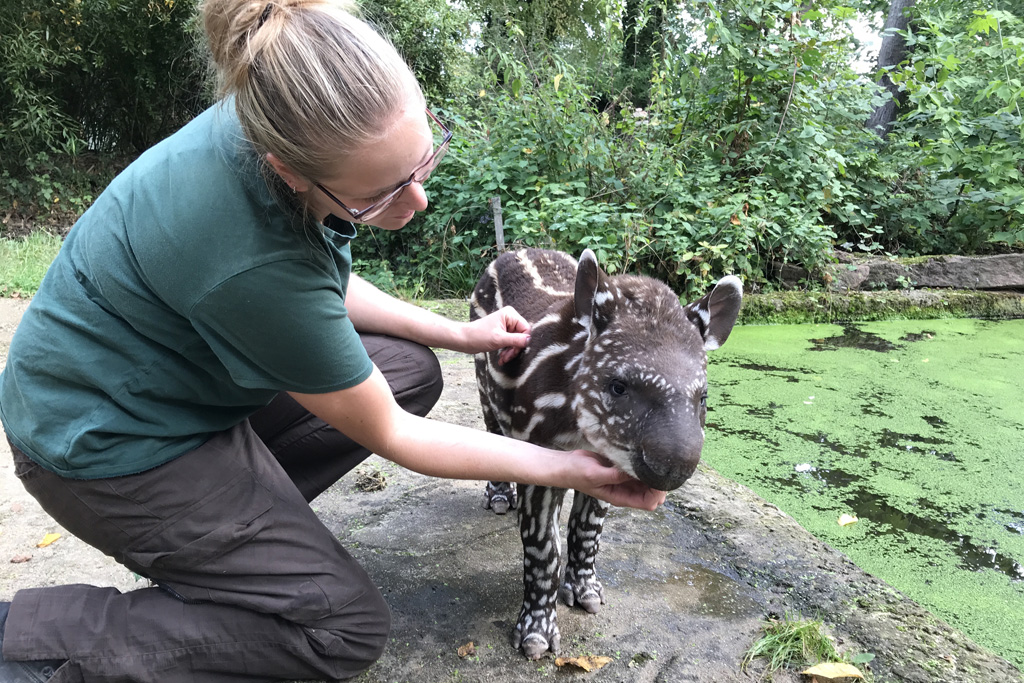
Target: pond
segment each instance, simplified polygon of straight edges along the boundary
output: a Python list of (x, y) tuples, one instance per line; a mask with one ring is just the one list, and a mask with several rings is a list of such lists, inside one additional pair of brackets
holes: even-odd
[[(704, 461), (725, 475), (743, 483), (797, 519), (805, 528), (983, 645), (1024, 669), (1024, 454), (1024, 321), (987, 321), (962, 319), (830, 325), (750, 326), (737, 327), (724, 347), (709, 354), (709, 409)], [(858, 517), (857, 523), (838, 525), (843, 514)]]

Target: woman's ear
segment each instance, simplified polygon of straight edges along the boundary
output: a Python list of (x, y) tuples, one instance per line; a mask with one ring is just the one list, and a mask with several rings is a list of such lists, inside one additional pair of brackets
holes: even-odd
[(311, 183), (295, 172), (281, 160), (271, 153), (266, 153), (266, 160), (275, 171), (293, 191), (300, 192), (306, 192), (311, 188)]

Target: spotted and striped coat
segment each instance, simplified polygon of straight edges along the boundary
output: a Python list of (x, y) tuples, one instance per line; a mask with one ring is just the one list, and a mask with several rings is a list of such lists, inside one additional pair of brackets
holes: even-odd
[[(706, 394), (706, 350), (717, 348), (729, 335), (740, 309), (742, 283), (733, 276), (723, 278), (709, 295), (684, 307), (668, 286), (651, 278), (623, 275), (611, 277), (602, 272), (592, 251), (585, 249), (578, 263), (569, 255), (553, 251), (531, 249), (505, 253), (491, 263), (478, 282), (470, 303), (472, 320), (510, 304), (532, 324), (529, 347), (506, 365), (498, 365), (498, 352), (476, 355), (476, 372), (487, 430), (557, 450), (586, 449), (600, 453), (623, 471), (659, 490), (672, 490), (683, 484), (696, 468), (703, 444)], [(568, 526), (567, 561), (560, 581), (561, 548), (558, 521), (565, 490), (490, 481), (486, 488), (484, 506), (502, 515), (518, 505), (520, 530), (524, 547), (524, 601), (513, 635), (513, 644), (533, 660), (559, 648), (555, 595), (594, 614), (605, 599), (594, 567), (608, 504), (576, 491)]]

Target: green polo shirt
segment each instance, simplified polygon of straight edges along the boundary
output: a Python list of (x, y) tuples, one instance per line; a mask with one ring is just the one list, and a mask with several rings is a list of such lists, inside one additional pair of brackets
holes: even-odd
[(0, 418), (11, 442), (47, 469), (72, 478), (99, 478), (139, 472), (164, 463), (200, 445), (214, 433), (232, 427), (284, 390), (320, 394), (353, 386), (367, 379), (373, 368), (343, 305), (351, 267), (349, 244), (355, 227), (333, 218), (312, 230), (300, 214), (273, 197), (260, 173), (253, 150), (244, 139), (230, 100), (212, 107), (174, 135), (149, 150), (118, 176), (74, 226), (15, 333), (4, 372), (0, 376)]

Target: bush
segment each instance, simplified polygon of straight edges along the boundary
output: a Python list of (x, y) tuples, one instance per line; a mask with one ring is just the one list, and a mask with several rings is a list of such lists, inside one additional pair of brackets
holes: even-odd
[(212, 100), (206, 82), (205, 60), (197, 46), (194, 19), (196, 0), (155, 0), (151, 2), (110, 2), (106, 0), (58, 0), (42, 3), (25, 0), (7, 0), (0, 7), (0, 73), (4, 73), (0, 85), (0, 171), (3, 175), (4, 204), (20, 201), (46, 213), (51, 208), (53, 195), (76, 196), (84, 204), (91, 191), (75, 189), (82, 179), (76, 171), (75, 157), (88, 151), (121, 157), (138, 154), (188, 121)]

